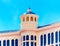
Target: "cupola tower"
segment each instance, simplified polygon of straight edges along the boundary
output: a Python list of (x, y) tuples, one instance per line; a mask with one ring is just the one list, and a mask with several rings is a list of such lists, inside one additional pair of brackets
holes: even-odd
[(30, 8), (29, 8), (26, 14), (25, 12), (21, 17), (21, 28), (25, 30), (33, 30), (37, 29), (38, 23), (38, 16), (33, 12), (32, 12)]

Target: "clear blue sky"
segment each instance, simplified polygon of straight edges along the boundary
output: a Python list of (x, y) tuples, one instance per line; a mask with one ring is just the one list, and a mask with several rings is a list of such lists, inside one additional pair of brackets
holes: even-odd
[(33, 12), (34, 12), (40, 17), (38, 21), (39, 25), (39, 26), (44, 25), (50, 24), (58, 22), (60, 22), (60, 0), (0, 0), (0, 31), (5, 30), (11, 30), (20, 29), (20, 15), (21, 15), (25, 12), (26, 12), (29, 7), (31, 8)]

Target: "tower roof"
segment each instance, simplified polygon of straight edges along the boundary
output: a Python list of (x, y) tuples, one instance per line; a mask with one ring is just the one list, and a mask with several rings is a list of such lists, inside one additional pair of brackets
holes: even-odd
[(31, 11), (31, 8), (28, 8), (28, 12), (25, 14), (35, 14), (35, 13)]

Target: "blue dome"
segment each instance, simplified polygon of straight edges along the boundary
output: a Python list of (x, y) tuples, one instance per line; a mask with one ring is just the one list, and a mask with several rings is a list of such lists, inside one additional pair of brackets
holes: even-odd
[(33, 12), (28, 12), (25, 14), (36, 14)]
[(34, 14), (36, 13), (32, 12), (30, 8), (28, 8), (28, 12), (25, 14)]

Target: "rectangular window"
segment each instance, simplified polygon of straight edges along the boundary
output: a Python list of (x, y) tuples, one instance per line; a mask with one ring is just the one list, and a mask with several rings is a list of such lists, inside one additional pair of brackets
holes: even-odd
[(23, 42), (23, 46), (25, 46), (25, 42)]
[(33, 42), (31, 42), (31, 46), (33, 46)]
[(33, 35), (31, 35), (31, 40), (33, 40)]
[(27, 34), (26, 39), (27, 40), (29, 40), (29, 36)]
[(59, 43), (60, 41), (60, 30), (59, 32)]
[(58, 40), (58, 32), (56, 32), (55, 35), (56, 40), (55, 41), (57, 44)]
[(6, 40), (3, 41), (3, 46), (6, 46)]
[(15, 46), (18, 46), (18, 39), (16, 39), (15, 42)]
[(7, 46), (10, 46), (10, 42), (11, 41), (7, 40)]
[(43, 38), (42, 34), (40, 38), (41, 42), (40, 41), (41, 45), (42, 46), (43, 46)]
[(23, 36), (23, 41), (25, 41), (25, 36)]
[(35, 46), (36, 46), (36, 42), (35, 41)]
[(46, 34), (44, 34), (44, 45), (46, 45)]
[(36, 41), (36, 36), (34, 38)]
[(54, 42), (54, 33), (51, 33), (51, 44), (55, 43)]
[(26, 46), (29, 46), (29, 42), (26, 42)]
[(14, 40), (15, 39), (11, 40), (11, 46), (14, 46)]
[(50, 45), (50, 32), (48, 35), (48, 45)]

